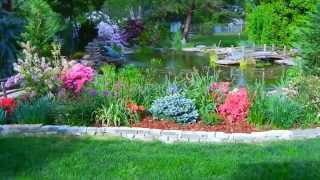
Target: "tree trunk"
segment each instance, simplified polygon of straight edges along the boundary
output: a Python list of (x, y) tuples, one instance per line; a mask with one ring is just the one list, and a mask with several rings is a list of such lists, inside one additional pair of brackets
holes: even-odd
[(192, 12), (193, 11), (189, 10), (187, 16), (184, 26), (183, 35), (183, 36), (186, 40), (188, 38), (188, 34), (190, 30), (191, 23), (192, 17)]
[(189, 9), (187, 13), (186, 21), (185, 22), (184, 26), (183, 35), (184, 39), (186, 39), (187, 41), (189, 31), (190, 31), (191, 24), (192, 20), (193, 12), (195, 8), (195, 2), (193, 1), (190, 8)]

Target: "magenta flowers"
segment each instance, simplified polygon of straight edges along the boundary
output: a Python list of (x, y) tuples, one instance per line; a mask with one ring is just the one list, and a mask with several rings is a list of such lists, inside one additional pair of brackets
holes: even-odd
[(67, 89), (71, 90), (75, 93), (80, 93), (83, 88), (84, 85), (88, 82), (92, 81), (93, 79), (94, 74), (94, 70), (90, 67), (85, 66), (81, 64), (76, 64), (67, 70), (63, 73), (61, 78), (63, 82), (64, 87)]

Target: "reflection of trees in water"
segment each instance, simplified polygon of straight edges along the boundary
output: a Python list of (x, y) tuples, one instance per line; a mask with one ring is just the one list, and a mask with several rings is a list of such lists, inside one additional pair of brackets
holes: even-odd
[(253, 84), (258, 81), (265, 81), (266, 85), (270, 86), (274, 85), (276, 81), (280, 79), (288, 67), (277, 65), (273, 65), (268, 67), (260, 68), (253, 67), (249, 67), (242, 69), (238, 66), (218, 66), (214, 68), (209, 68), (209, 59), (208, 55), (199, 55), (192, 53), (174, 52), (154, 52), (153, 54), (146, 56), (139, 56), (139, 59), (133, 58), (130, 61), (139, 66), (146, 67), (151, 67), (150, 60), (153, 58), (158, 58), (162, 60), (160, 64), (153, 68), (154, 72), (158, 74), (159, 78), (164, 77), (168, 75), (172, 77), (176, 76), (183, 77), (183, 75), (192, 72), (195, 67), (200, 73), (218, 74), (221, 81), (232, 81), (238, 85), (242, 85)]

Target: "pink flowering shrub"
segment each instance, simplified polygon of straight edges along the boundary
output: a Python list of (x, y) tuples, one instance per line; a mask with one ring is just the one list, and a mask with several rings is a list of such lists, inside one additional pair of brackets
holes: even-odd
[(88, 82), (92, 81), (93, 79), (94, 74), (94, 70), (90, 67), (85, 66), (81, 64), (75, 64), (69, 69), (64, 72), (61, 77), (63, 84), (65, 88), (71, 90), (75, 93), (80, 93), (84, 85)]
[(236, 123), (238, 122), (245, 121), (248, 115), (250, 106), (250, 100), (248, 94), (248, 92), (246, 88), (239, 88), (241, 89), (231, 92), (227, 93), (224, 103), (218, 106), (218, 111), (219, 115), (223, 118), (226, 123)]

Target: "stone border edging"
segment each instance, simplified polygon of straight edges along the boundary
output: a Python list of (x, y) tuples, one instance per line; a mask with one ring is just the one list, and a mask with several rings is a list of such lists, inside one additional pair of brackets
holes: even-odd
[(189, 131), (173, 130), (166, 130), (142, 128), (118, 127), (103, 127), (99, 128), (95, 127), (79, 127), (62, 125), (64, 126), (46, 125), (0, 125), (0, 136), (13, 135), (61, 135), (84, 136), (107, 136), (109, 135), (118, 136), (133, 140), (140, 140), (147, 141), (158, 140), (166, 143), (185, 142), (208, 143), (254, 143), (274, 141), (285, 140), (295, 140), (316, 138), (320, 137), (320, 128), (311, 129), (281, 130), (274, 130), (262, 132), (244, 133), (232, 133), (230, 134), (222, 132)]

